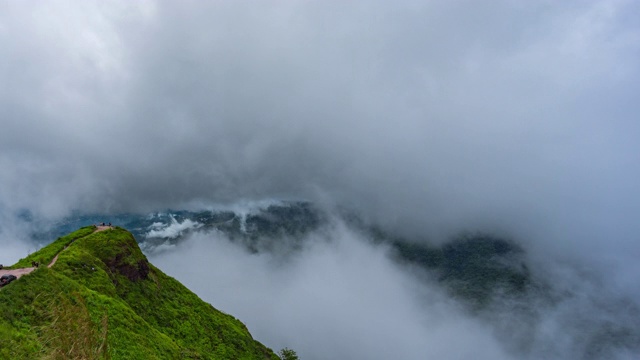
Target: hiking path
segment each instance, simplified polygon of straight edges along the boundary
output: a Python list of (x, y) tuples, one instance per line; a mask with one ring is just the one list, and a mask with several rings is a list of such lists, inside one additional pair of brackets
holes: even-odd
[[(0, 276), (10, 274), (16, 276), (19, 280), (19, 278), (32, 272), (37, 268), (35, 267), (24, 267), (26, 268), (10, 269), (0, 269)], [(69, 245), (79, 239), (81, 239), (94, 233), (102, 231), (115, 228), (112, 226), (104, 226), (98, 225), (93, 233), (84, 236), (76, 239), (55, 255), (51, 262), (46, 267), (51, 268), (56, 262), (60, 253), (68, 248)]]

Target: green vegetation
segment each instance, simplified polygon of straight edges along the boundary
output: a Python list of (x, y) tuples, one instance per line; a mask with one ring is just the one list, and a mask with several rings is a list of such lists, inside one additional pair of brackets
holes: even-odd
[(9, 268), (18, 268), (31, 267), (33, 262), (38, 262), (44, 265), (49, 264), (56, 254), (57, 254), (67, 246), (77, 239), (92, 234), (97, 228), (93, 225), (81, 228), (80, 228), (80, 229), (65, 236), (59, 238), (44, 248), (27, 256)]
[(278, 352), (278, 356), (279, 356), (281, 360), (299, 360), (297, 353), (293, 350), (285, 347)]
[(130, 233), (120, 228), (98, 232), (92, 227), (87, 227), (61, 238), (41, 250), (18, 262), (13, 268), (31, 265), (31, 261), (40, 261), (44, 266), (59, 252), (58, 260), (51, 269), (43, 266), (0, 290), (0, 359), (279, 359), (272, 351), (253, 339), (244, 324), (229, 315), (222, 313), (203, 301), (177, 281), (163, 273), (148, 262)]
[(436, 247), (424, 244), (397, 241), (393, 243), (399, 257), (403, 261), (416, 264), (437, 274), (438, 280), (448, 288), (452, 294), (468, 301), (474, 306), (479, 307), (486, 305), (491, 301), (493, 292), (497, 291), (516, 296), (524, 294), (531, 282), (531, 277), (522, 257), (523, 253), (521, 249), (511, 242), (487, 235), (477, 234), (463, 236), (440, 247)]

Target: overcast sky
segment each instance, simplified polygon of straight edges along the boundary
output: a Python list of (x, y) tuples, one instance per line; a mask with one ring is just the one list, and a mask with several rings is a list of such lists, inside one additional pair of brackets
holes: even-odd
[[(524, 243), (531, 254), (551, 254), (568, 261), (583, 261), (607, 272), (622, 289), (637, 288), (640, 223), (640, 178), (640, 101), (640, 3), (633, 1), (320, 1), (144, 1), (74, 2), (68, 1), (0, 2), (0, 210), (3, 221), (0, 240), (7, 244), (21, 235), (9, 224), (18, 212), (28, 210), (38, 217), (57, 218), (76, 210), (83, 212), (142, 211), (271, 198), (307, 199), (346, 206), (393, 229), (439, 241), (456, 231), (477, 229), (505, 233)], [(10, 246), (22, 251), (24, 246), (12, 242)]]
[(41, 216), (60, 217), (71, 211), (126, 211), (178, 207), (184, 204), (232, 202), (238, 199), (291, 198), (338, 200), (394, 227), (439, 235), (463, 228), (495, 228), (524, 237), (560, 239), (571, 248), (580, 242), (607, 247), (612, 240), (637, 255), (638, 171), (640, 164), (638, 112), (640, 33), (636, 1), (515, 2), (435, 1), (339, 1), (129, 2), (95, 2), (41, 1), (38, 5), (15, 2), (0, 3), (0, 120), (0, 205), (7, 212), (25, 208)]

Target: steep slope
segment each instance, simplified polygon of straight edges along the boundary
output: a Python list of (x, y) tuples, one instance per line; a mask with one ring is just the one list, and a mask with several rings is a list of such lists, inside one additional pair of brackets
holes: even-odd
[(35, 260), (47, 265), (58, 255), (56, 262), (51, 268), (44, 266), (0, 289), (0, 359), (65, 358), (154, 359), (279, 359), (272, 351), (253, 339), (243, 323), (229, 315), (222, 313), (203, 301), (177, 281), (150, 264), (140, 250), (134, 238), (127, 230), (116, 228), (95, 233), (95, 227), (86, 227), (57, 240), (48, 246), (20, 261), (11, 268), (29, 265)]

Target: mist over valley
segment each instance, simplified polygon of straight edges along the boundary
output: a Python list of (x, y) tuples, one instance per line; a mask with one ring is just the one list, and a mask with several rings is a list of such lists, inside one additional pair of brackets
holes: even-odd
[[(114, 223), (130, 230), (151, 260), (210, 302), (245, 319), (258, 338), (275, 348), (292, 346), (308, 359), (342, 356), (385, 358), (398, 354), (411, 359), (418, 353), (430, 356), (474, 356), (508, 358), (577, 357), (591, 359), (631, 356), (640, 349), (640, 308), (632, 297), (614, 292), (597, 273), (557, 263), (555, 259), (532, 259), (519, 241), (494, 234), (462, 232), (444, 241), (433, 242), (426, 238), (403, 238), (365, 221), (351, 210), (323, 208), (307, 201), (263, 200), (197, 210), (170, 210), (145, 214), (96, 215), (72, 216), (61, 221), (32, 224), (31, 238), (35, 247), (86, 224)], [(324, 334), (311, 341), (285, 331), (291, 326)], [(368, 337), (363, 343), (364, 349), (349, 349), (353, 329)], [(402, 325), (412, 325), (414, 334), (395, 338)], [(328, 336), (337, 347), (319, 352)], [(469, 348), (468, 337), (482, 340), (484, 344), (478, 351), (479, 343)], [(445, 336), (447, 344), (437, 344), (428, 340)], [(407, 314), (402, 306), (409, 306), (414, 315)], [(338, 303), (347, 307), (335, 312)]]

